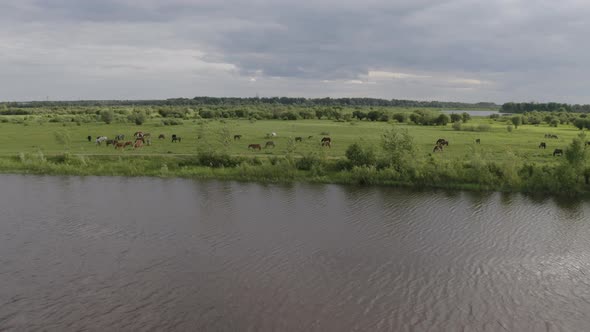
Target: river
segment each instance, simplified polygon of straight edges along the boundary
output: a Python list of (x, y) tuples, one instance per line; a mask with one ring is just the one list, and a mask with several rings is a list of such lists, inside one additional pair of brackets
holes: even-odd
[(0, 330), (95, 331), (467, 331), (585, 331), (590, 325), (590, 207), (588, 202), (511, 194), (446, 191), (414, 191), (402, 189), (309, 184), (279, 185), (173, 179), (105, 177), (67, 177), (0, 175)]

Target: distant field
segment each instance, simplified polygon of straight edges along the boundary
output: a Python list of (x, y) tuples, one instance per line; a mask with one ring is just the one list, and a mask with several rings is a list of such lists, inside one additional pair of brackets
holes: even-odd
[[(299, 136), (304, 137), (303, 142), (295, 144), (295, 154), (303, 154), (313, 151), (322, 150), (319, 141), (325, 132), (333, 139), (332, 149), (323, 148), (328, 157), (336, 158), (344, 157), (346, 148), (352, 143), (360, 141), (364, 144), (378, 146), (383, 132), (392, 126), (392, 123), (363, 121), (339, 122), (328, 120), (260, 120), (253, 122), (246, 120), (185, 120), (184, 124), (175, 126), (161, 126), (160, 120), (152, 119), (140, 126), (128, 123), (83, 123), (79, 125), (73, 123), (46, 123), (40, 124), (30, 120), (27, 125), (11, 123), (0, 123), (0, 156), (14, 156), (21, 152), (35, 152), (40, 150), (47, 155), (58, 154), (68, 150), (71, 154), (105, 155), (196, 154), (199, 147), (223, 148), (223, 129), (232, 136), (236, 134), (243, 135), (240, 141), (231, 140), (227, 149), (230, 154), (245, 156), (273, 156), (284, 155), (289, 145), (289, 139)], [(496, 122), (486, 117), (474, 117), (467, 125), (489, 124), (493, 130), (486, 132), (454, 131), (450, 124), (446, 126), (428, 126), (396, 124), (409, 130), (419, 150), (417, 158), (425, 157), (431, 152), (435, 141), (439, 138), (446, 138), (451, 143), (442, 154), (443, 158), (468, 158), (476, 151), (486, 160), (502, 160), (512, 153), (527, 160), (542, 162), (552, 162), (556, 160), (551, 154), (554, 148), (565, 148), (580, 131), (571, 125), (562, 125), (555, 129), (545, 124), (536, 126), (524, 125), (508, 133), (505, 123)], [(152, 146), (136, 150), (116, 151), (113, 147), (97, 146), (94, 141), (89, 143), (85, 137), (103, 135), (113, 139), (116, 134), (124, 134), (129, 138), (134, 132), (139, 130), (152, 133)], [(276, 148), (259, 151), (249, 151), (247, 145), (253, 143), (263, 144), (269, 140), (275, 141)], [(55, 138), (55, 132), (65, 132), (70, 138), (70, 143), (66, 146), (59, 144)], [(182, 143), (172, 143), (169, 137), (174, 134), (182, 137)], [(558, 135), (559, 139), (544, 139), (544, 133), (552, 133)], [(545, 151), (538, 148), (540, 141), (546, 142), (548, 147)], [(266, 133), (277, 132), (277, 137), (270, 139), (265, 138)], [(156, 139), (159, 134), (164, 134), (167, 138), (163, 140)], [(481, 139), (481, 145), (474, 144), (476, 137)], [(197, 139), (199, 132), (203, 138)]]

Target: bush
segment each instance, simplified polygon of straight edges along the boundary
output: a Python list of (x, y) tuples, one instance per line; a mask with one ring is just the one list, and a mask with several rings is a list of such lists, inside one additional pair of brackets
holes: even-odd
[(553, 127), (557, 127), (559, 125), (560, 121), (557, 119), (552, 119), (550, 123), (550, 126)]
[(184, 122), (180, 119), (176, 119), (172, 118), (170, 119), (165, 119), (161, 120), (161, 123), (166, 126), (169, 125), (182, 125), (183, 123)]
[(346, 156), (353, 166), (363, 166), (374, 165), (376, 160), (374, 150), (370, 147), (363, 148), (362, 144), (354, 143), (348, 147), (345, 154)]
[(403, 123), (407, 121), (408, 119), (408, 115), (405, 113), (396, 113), (392, 115), (393, 116), (391, 117), (399, 123)]
[[(104, 110), (100, 112), (100, 119), (107, 124), (109, 124), (113, 121), (114, 117), (114, 112), (111, 110)], [(51, 120), (50, 121), (51, 123)]]
[(295, 167), (300, 170), (310, 171), (312, 168), (317, 167), (321, 165), (321, 160), (317, 155), (312, 153), (313, 154), (308, 154), (303, 156), (303, 157), (296, 160), (295, 163)]
[(454, 123), (462, 121), (462, 116), (460, 114), (452, 113), (450, 116), (451, 121)]
[(512, 132), (514, 128), (512, 125), (508, 125), (506, 128), (508, 132)]
[(455, 121), (457, 122), (453, 122), (452, 127), (453, 129), (457, 131), (461, 131), (462, 127), (462, 125), (460, 121)]
[(127, 117), (129, 121), (133, 122), (137, 125), (141, 125), (145, 122), (146, 118), (146, 116), (145, 112), (141, 111), (135, 111)]

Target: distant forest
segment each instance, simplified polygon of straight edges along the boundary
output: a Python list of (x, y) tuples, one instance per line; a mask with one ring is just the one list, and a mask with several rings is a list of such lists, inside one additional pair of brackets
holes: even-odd
[(161, 100), (91, 100), (69, 101), (42, 101), (20, 102), (10, 102), (0, 103), (9, 107), (30, 107), (34, 108), (41, 107), (70, 106), (175, 106), (212, 105), (232, 105), (236, 106), (259, 105), (270, 105), (315, 106), (324, 106), (359, 107), (366, 106), (389, 107), (420, 107), (443, 108), (497, 108), (500, 106), (489, 102), (471, 103), (428, 101), (399, 100), (395, 99), (389, 100), (384, 99), (368, 98), (299, 98), (279, 97), (261, 98), (255, 97), (251, 98), (219, 97), (196, 97), (194, 98), (177, 98)]
[(510, 102), (502, 105), (501, 110), (499, 111), (506, 113), (527, 113), (536, 111), (539, 112), (576, 112), (585, 113), (590, 112), (590, 105), (587, 104), (583, 105), (575, 104), (575, 105), (559, 103), (516, 103)]

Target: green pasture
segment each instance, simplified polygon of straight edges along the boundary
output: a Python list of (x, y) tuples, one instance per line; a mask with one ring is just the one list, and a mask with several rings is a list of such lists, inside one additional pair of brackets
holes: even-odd
[[(9, 122), (0, 124), (0, 156), (14, 156), (20, 153), (42, 152), (47, 155), (59, 154), (67, 151), (72, 154), (91, 155), (194, 155), (201, 149), (224, 150), (233, 155), (248, 156), (281, 156), (292, 150), (295, 155), (321, 151), (329, 158), (343, 158), (347, 147), (355, 142), (379, 147), (382, 133), (395, 125), (407, 129), (413, 137), (418, 150), (416, 158), (423, 158), (430, 154), (437, 138), (443, 138), (451, 142), (441, 154), (442, 158), (468, 158), (476, 153), (487, 160), (502, 160), (515, 155), (526, 160), (541, 162), (552, 162), (556, 160), (551, 154), (555, 148), (565, 148), (580, 131), (571, 125), (561, 125), (556, 128), (545, 125), (523, 125), (509, 133), (506, 128), (508, 123), (495, 121), (486, 117), (474, 117), (466, 125), (490, 124), (492, 130), (483, 132), (455, 131), (450, 124), (446, 126), (427, 126), (353, 120), (348, 122), (339, 122), (331, 120), (256, 120), (185, 120), (183, 125), (163, 126), (159, 119), (151, 119), (139, 126), (131, 123), (118, 123), (106, 124), (101, 122), (87, 123), (41, 123), (31, 120), (20, 124)], [(131, 140), (132, 134), (137, 131), (149, 132), (152, 136), (152, 145), (138, 149), (116, 150), (111, 146), (98, 146), (93, 142), (97, 135), (112, 138), (118, 134), (126, 134), (126, 140)], [(254, 151), (246, 149), (249, 144), (260, 144), (264, 146), (267, 141), (274, 141), (276, 147)], [(333, 139), (332, 148), (322, 148), (319, 140), (324, 136), (329, 136)], [(170, 137), (173, 133), (183, 138), (180, 143), (172, 143)], [(544, 133), (556, 134), (560, 139), (544, 139)], [(546, 150), (538, 149), (541, 141), (548, 143)], [(265, 138), (272, 131), (278, 135), (272, 138)], [(166, 140), (158, 140), (158, 134), (165, 134)], [(303, 142), (294, 142), (294, 137), (303, 137)], [(65, 141), (56, 139), (56, 133), (67, 139)], [(242, 135), (241, 140), (234, 140), (232, 135)], [(92, 143), (87, 141), (88, 134), (93, 137)], [(474, 144), (477, 138), (481, 139), (481, 145)]]

